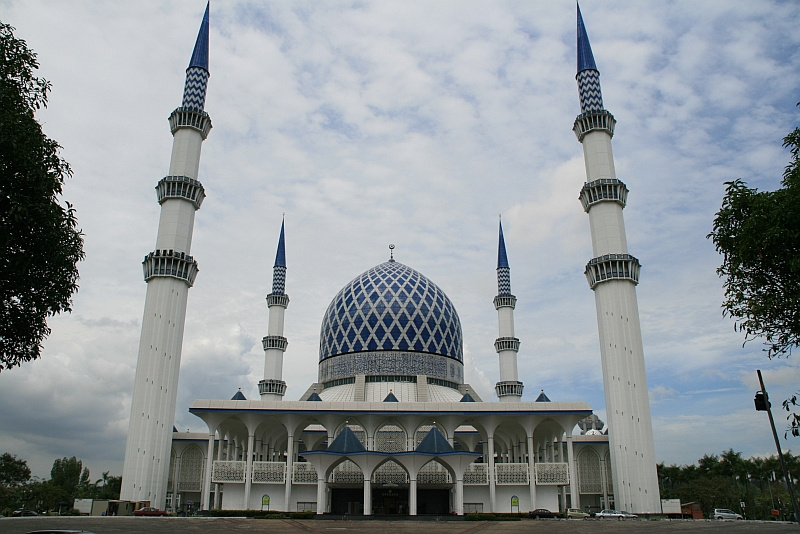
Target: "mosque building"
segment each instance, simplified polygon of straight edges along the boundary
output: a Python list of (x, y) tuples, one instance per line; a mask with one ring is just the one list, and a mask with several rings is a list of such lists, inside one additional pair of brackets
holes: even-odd
[(535, 508), (596, 510), (615, 507), (637, 513), (658, 513), (660, 502), (636, 294), (640, 265), (627, 249), (622, 213), (629, 190), (615, 175), (611, 143), (616, 121), (603, 107), (599, 78), (581, 15), (578, 9), (578, 81), (581, 110), (573, 128), (584, 149), (587, 179), (579, 195), (590, 220), (594, 258), (586, 265), (586, 275), (596, 300), (608, 423), (608, 430), (585, 402), (553, 402), (542, 392), (534, 402), (522, 402), (523, 385), (516, 370), (520, 342), (514, 335), (515, 296), (511, 293), (511, 272), (501, 224), (498, 237), (497, 288), (498, 336), (494, 344), (500, 368), (496, 402), (483, 401), (464, 377), (461, 321), (452, 302), (432, 280), (393, 257), (353, 278), (335, 295), (321, 321), (318, 378), (298, 400), (284, 400), (283, 358), (288, 346), (283, 323), (290, 303), (286, 285), (285, 227), (281, 224), (268, 307), (267, 335), (263, 338), (264, 378), (259, 383), (260, 399), (247, 400), (240, 391), (230, 400), (195, 400), (188, 409), (207, 424), (208, 433), (180, 433), (173, 428), (187, 295), (198, 269), (190, 250), (193, 222), (206, 194), (197, 177), (201, 146), (212, 126), (204, 105), (209, 74), (208, 53), (209, 11), (207, 6), (186, 76), (183, 103), (169, 118), (174, 143), (169, 173), (156, 187), (161, 212), (156, 247), (143, 261), (147, 291), (124, 466), (121, 498), (175, 511), (193, 509), (261, 509), (359, 515), (463, 514), (473, 512), (526, 512)]

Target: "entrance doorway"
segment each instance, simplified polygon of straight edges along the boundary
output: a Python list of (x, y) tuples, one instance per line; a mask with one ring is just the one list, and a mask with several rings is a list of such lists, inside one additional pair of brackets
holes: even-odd
[(364, 493), (363, 488), (332, 488), (331, 493), (331, 513), (339, 515), (363, 515)]
[(409, 511), (408, 504), (408, 488), (372, 488), (373, 515), (408, 515)]
[(450, 507), (450, 489), (418, 489), (417, 495), (418, 511), (418, 515), (447, 515), (451, 512)]

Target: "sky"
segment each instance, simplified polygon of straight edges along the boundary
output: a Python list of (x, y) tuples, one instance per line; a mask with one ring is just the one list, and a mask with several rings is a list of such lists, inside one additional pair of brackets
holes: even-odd
[[(499, 371), (493, 344), (499, 333), (495, 308), (498, 216), (502, 218), (510, 266), (524, 400), (533, 401), (542, 389), (552, 401), (585, 401), (606, 420), (594, 298), (582, 271), (592, 255), (588, 218), (577, 197), (585, 178), (582, 149), (571, 129), (579, 108), (576, 82), (576, 18), (574, 1), (214, 1), (210, 13), (210, 77), (206, 107), (214, 126), (203, 146), (199, 176), (208, 196), (196, 215), (192, 252), (201, 269), (189, 296), (175, 424), (179, 430), (208, 431), (187, 409), (194, 399), (230, 399), (240, 388), (247, 399), (257, 399), (268, 317), (266, 304), (281, 222), (285, 216), (288, 306), (284, 335), (290, 340), (284, 362), (285, 400), (296, 400), (317, 377), (319, 324), (337, 291), (362, 272), (388, 259), (390, 242), (396, 259), (429, 277), (450, 296), (463, 323), (465, 378), (485, 401), (492, 401)], [(800, 123), (800, 13), (793, 2), (682, 0), (658, 2), (583, 0), (581, 8), (600, 75), (605, 106), (618, 120), (613, 143), (617, 175), (631, 190), (624, 213), (629, 250), (643, 265), (637, 290), (658, 462), (685, 465), (732, 448), (746, 457), (776, 454), (767, 417), (752, 406), (760, 368), (774, 405), (800, 388), (798, 358), (767, 360), (758, 341), (747, 343), (721, 311), (723, 284), (715, 271), (722, 261), (707, 237), (728, 181), (740, 178), (760, 190), (776, 189), (789, 158), (781, 139)], [(39, 55), (39, 73), (53, 84), (48, 108), (36, 114), (48, 136), (58, 141), (74, 172), (62, 196), (75, 206), (87, 251), (72, 313), (53, 317), (41, 359), (0, 373), (0, 450), (26, 460), (36, 476), (48, 478), (54, 458), (77, 456), (97, 479), (105, 471), (121, 476), (145, 292), (141, 261), (155, 246), (159, 212), (154, 186), (167, 174), (172, 142), (166, 118), (181, 102), (185, 74), (205, 6), (202, 0), (115, 2), (80, 0), (0, 0), (0, 18)], [(782, 449), (800, 452), (800, 438), (784, 438), (785, 414), (775, 409)]]

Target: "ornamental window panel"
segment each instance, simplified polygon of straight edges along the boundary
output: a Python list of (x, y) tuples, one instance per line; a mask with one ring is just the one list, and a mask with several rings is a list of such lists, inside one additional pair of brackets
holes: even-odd
[(307, 462), (294, 462), (292, 469), (292, 482), (296, 484), (317, 484), (317, 472), (314, 466)]
[(180, 471), (178, 475), (178, 486), (177, 491), (193, 491), (191, 492), (201, 491), (202, 487), (204, 460), (203, 452), (197, 446), (192, 446), (183, 451), (181, 456), (180, 467)]
[(579, 483), (579, 491), (583, 494), (588, 494), (592, 493), (599, 494), (603, 493), (601, 468), (600, 459), (596, 452), (590, 449), (585, 449), (577, 456), (577, 467)]
[(610, 455), (610, 451), (607, 451), (605, 457), (606, 484), (606, 490), (608, 494), (613, 495), (614, 491), (613, 488), (612, 469), (612, 465)]
[(495, 479), (497, 485), (525, 485), (529, 484), (529, 465), (526, 463), (502, 463), (498, 464), (495, 464)]
[(452, 478), (448, 470), (435, 460), (424, 465), (417, 474), (417, 481), (418, 485), (437, 484), (448, 484), (452, 483)]
[(380, 484), (385, 484), (389, 483), (396, 484), (406, 484), (409, 480), (406, 470), (395, 461), (390, 460), (379, 467), (373, 472), (372, 482)]
[(568, 463), (536, 463), (535, 467), (536, 485), (569, 485), (569, 472)]
[[(252, 479), (253, 483), (276, 483), (283, 484), (286, 480), (286, 471), (287, 467), (285, 462), (253, 462), (252, 469)], [(296, 462), (294, 465), (298, 465)]]
[(332, 471), (329, 480), (330, 483), (346, 484), (363, 484), (364, 480), (364, 476), (362, 470), (353, 462), (349, 460), (345, 460)]
[(399, 452), (405, 452), (407, 445), (406, 435), (401, 427), (394, 425), (385, 425), (376, 433), (375, 444), (375, 451), (392, 453)]
[(464, 485), (488, 485), (489, 481), (489, 473), (488, 464), (484, 463), (472, 463), (467, 468), (464, 474)]
[(214, 461), (212, 465), (212, 482), (217, 483), (244, 483), (245, 479), (246, 465), (246, 461)]

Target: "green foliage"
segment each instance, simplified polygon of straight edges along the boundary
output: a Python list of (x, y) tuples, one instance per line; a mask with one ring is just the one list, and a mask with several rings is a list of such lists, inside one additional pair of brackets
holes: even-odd
[[(715, 508), (729, 508), (742, 514), (748, 519), (757, 519), (768, 520), (773, 519), (770, 511), (777, 508), (786, 518), (791, 510), (791, 503), (778, 457), (742, 459), (741, 453), (729, 449), (718, 456), (706, 454), (698, 460), (698, 465), (681, 466), (658, 464), (657, 468), (662, 499), (678, 498), (682, 503), (699, 502), (706, 517)], [(785, 453), (784, 458), (790, 473), (800, 472), (800, 457), (796, 457), (789, 453)], [(745, 503), (744, 509), (740, 505), (741, 501)]]
[(72, 175), (70, 165), (59, 156), (60, 144), (45, 136), (34, 116), (35, 111), (46, 106), (50, 83), (32, 74), (38, 67), (36, 55), (23, 40), (14, 37), (12, 27), (0, 21), (0, 371), (16, 366), (39, 357), (43, 341), (50, 332), (47, 322), (48, 317), (64, 311), (71, 311), (71, 297), (77, 289), (78, 272), (76, 264), (84, 257), (82, 234), (78, 228), (74, 210), (68, 202), (60, 203), (64, 180)]
[(522, 514), (502, 513), (472, 513), (463, 515), (466, 521), (522, 521)]
[[(723, 314), (735, 319), (735, 328), (744, 334), (745, 342), (762, 337), (768, 358), (789, 356), (800, 343), (800, 127), (784, 137), (783, 146), (791, 151), (791, 159), (784, 172), (781, 189), (770, 192), (748, 187), (742, 180), (728, 182), (722, 205), (713, 222), (713, 230), (708, 236), (724, 260), (716, 272), (724, 279), (725, 297), (723, 303)], [(797, 395), (782, 403), (788, 412), (789, 430), (795, 436), (800, 435), (800, 416), (791, 410), (798, 405)]]
[(8, 453), (3, 453), (0, 457), (0, 486), (11, 487), (15, 487), (25, 483), (31, 478), (31, 471), (25, 460), (21, 460)]

